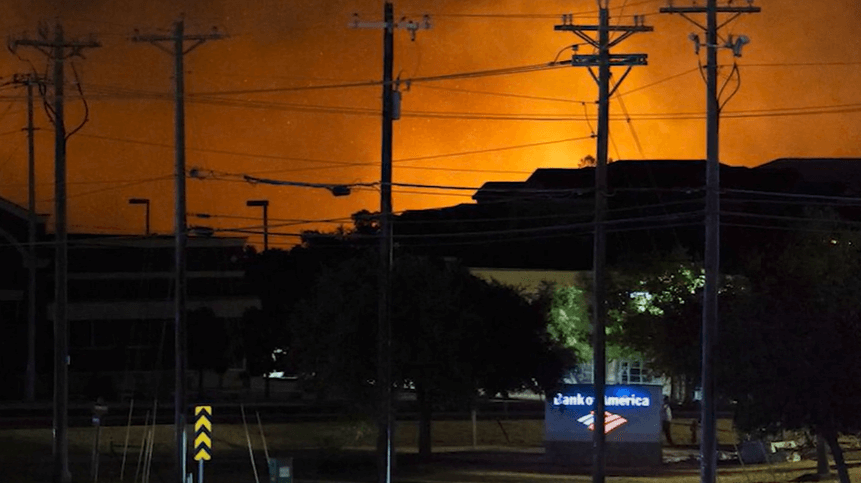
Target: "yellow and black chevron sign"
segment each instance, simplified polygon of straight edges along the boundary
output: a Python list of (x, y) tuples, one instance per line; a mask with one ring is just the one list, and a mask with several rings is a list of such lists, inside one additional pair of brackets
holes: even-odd
[(212, 455), (212, 410), (211, 406), (195, 406), (195, 436), (193, 449), (194, 460), (210, 460)]

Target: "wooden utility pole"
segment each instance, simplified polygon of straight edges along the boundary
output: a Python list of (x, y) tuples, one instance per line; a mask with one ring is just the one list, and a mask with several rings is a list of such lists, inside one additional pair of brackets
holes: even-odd
[(26, 130), (28, 134), (28, 245), (27, 256), (28, 278), (28, 308), (27, 361), (25, 375), (25, 399), (29, 402), (35, 401), (35, 384), (36, 374), (35, 363), (36, 315), (37, 308), (36, 299), (37, 258), (36, 253), (36, 231), (38, 220), (35, 203), (35, 158), (34, 133), (36, 129), (34, 125), (34, 86), (40, 86), (46, 83), (44, 76), (31, 73), (29, 74), (15, 74), (11, 83), (27, 86), (27, 126)]
[[(716, 409), (714, 363), (714, 347), (718, 321), (718, 300), (720, 233), (720, 212), (719, 105), (717, 82), (717, 49), (723, 47), (731, 49), (736, 56), (741, 56), (741, 48), (748, 40), (743, 35), (733, 42), (731, 37), (725, 45), (718, 45), (718, 28), (744, 13), (758, 13), (761, 8), (752, 6), (752, 0), (747, 6), (719, 5), (717, 0), (708, 0), (705, 6), (679, 7), (671, 5), (660, 9), (661, 13), (679, 14), (706, 32), (705, 44), (701, 46), (698, 35), (691, 35), (697, 53), (704, 46), (707, 52), (706, 78), (707, 126), (706, 195), (705, 224), (705, 278), (702, 323), (702, 391), (701, 420), (702, 434), (700, 454), (702, 483), (714, 483), (716, 476), (717, 435), (716, 426)], [(689, 14), (706, 14), (706, 26), (690, 18)], [(719, 26), (718, 13), (731, 14), (731, 18)]]
[(401, 28), (409, 30), (413, 39), (417, 30), (430, 28), (428, 16), (420, 23), (410, 21), (394, 22), (393, 3), (387, 1), (384, 5), (384, 22), (359, 22), (357, 18), (350, 24), (352, 28), (383, 29), (383, 53), (382, 132), (380, 202), (380, 255), (378, 303), (377, 372), (380, 406), (379, 411), (377, 448), (378, 452), (378, 483), (391, 483), (394, 450), (393, 445), (393, 421), (391, 371), (391, 278), (393, 255), (392, 201), (392, 158), (393, 124), (399, 110), (399, 92), (396, 92), (393, 80), (394, 48), (394, 29)]
[(9, 43), (13, 50), (20, 46), (33, 47), (48, 56), (53, 62), (53, 107), (52, 111), (55, 131), (55, 202), (54, 206), (55, 228), (55, 261), (54, 374), (53, 435), (53, 452), (54, 460), (53, 477), (55, 482), (64, 483), (71, 481), (71, 476), (68, 465), (68, 363), (67, 279), (68, 263), (67, 253), (66, 142), (67, 138), (64, 122), (64, 64), (67, 57), (81, 56), (84, 49), (99, 47), (99, 43), (92, 39), (82, 41), (65, 39), (62, 26), (58, 23), (55, 27), (54, 39), (49, 41), (47, 32), (41, 32), (40, 39), (14, 39)]
[[(180, 20), (174, 23), (172, 34), (143, 35), (135, 34), (131, 40), (135, 42), (148, 42), (174, 56), (175, 104), (175, 272), (175, 323), (174, 327), (175, 367), (175, 406), (174, 410), (176, 463), (176, 483), (185, 483), (187, 471), (187, 409), (185, 379), (187, 368), (186, 259), (187, 237), (186, 208), (186, 185), (184, 93), (184, 55), (208, 40), (222, 39), (226, 36), (216, 31), (206, 34), (189, 35), (184, 32), (184, 22)], [(162, 46), (161, 42), (167, 42), (172, 48)], [(185, 49), (185, 41), (193, 42)]]
[(31, 402), (35, 401), (35, 379), (36, 375), (35, 364), (36, 300), (36, 230), (37, 218), (35, 202), (35, 175), (34, 116), (33, 97), (34, 77), (28, 76), (26, 81), (28, 101), (28, 108), (27, 112), (28, 124), (27, 128), (28, 136), (28, 329), (27, 348), (28, 354), (26, 370), (26, 399)]
[[(610, 49), (635, 33), (652, 31), (653, 27), (642, 25), (640, 17), (635, 17), (635, 26), (610, 25), (608, 0), (600, 0), (599, 25), (574, 25), (572, 16), (563, 16), (563, 24), (555, 26), (556, 31), (570, 31), (597, 50), (597, 54), (572, 55), (571, 66), (586, 67), (599, 86), (598, 109), (597, 153), (595, 175), (595, 204), (593, 268), (593, 385), (595, 390), (593, 445), (593, 483), (603, 483), (605, 476), (605, 403), (604, 399), (606, 380), (606, 234), (608, 141), (609, 137), (609, 99), (635, 65), (646, 65), (647, 56), (643, 54), (611, 54)], [(614, 85), (610, 86), (611, 70), (613, 66), (624, 66), (628, 68)], [(610, 40), (610, 32), (621, 33), (617, 38)], [(591, 36), (590, 32), (597, 32), (597, 40)], [(599, 68), (597, 77), (593, 71), (594, 67)]]

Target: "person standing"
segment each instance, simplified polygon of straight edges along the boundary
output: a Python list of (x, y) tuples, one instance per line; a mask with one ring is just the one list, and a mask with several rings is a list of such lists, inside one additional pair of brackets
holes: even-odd
[(664, 396), (661, 411), (661, 419), (662, 429), (667, 441), (670, 446), (675, 446), (672, 439), (671, 430), (672, 412), (668, 396)]

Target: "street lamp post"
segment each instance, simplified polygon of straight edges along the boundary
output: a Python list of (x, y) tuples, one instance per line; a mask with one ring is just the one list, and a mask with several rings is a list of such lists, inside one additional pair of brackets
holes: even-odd
[(249, 207), (262, 207), (263, 213), (263, 233), (264, 251), (268, 251), (268, 212), (269, 200), (249, 200), (245, 203)]
[(150, 200), (145, 198), (130, 198), (127, 203), (135, 205), (141, 204), (145, 205), (145, 232), (146, 236), (150, 236)]

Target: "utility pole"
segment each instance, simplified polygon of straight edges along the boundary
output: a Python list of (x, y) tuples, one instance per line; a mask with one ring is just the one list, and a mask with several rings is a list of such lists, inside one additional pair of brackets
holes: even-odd
[[(717, 445), (714, 361), (714, 347), (718, 321), (718, 299), (720, 235), (720, 211), (719, 114), (720, 110), (717, 83), (717, 49), (723, 47), (731, 49), (736, 56), (741, 56), (741, 47), (749, 41), (747, 37), (741, 36), (734, 40), (731, 36), (724, 45), (718, 45), (718, 32), (720, 28), (744, 13), (758, 13), (762, 9), (752, 6), (753, 0), (748, 0), (748, 6), (733, 6), (731, 0), (728, 5), (719, 6), (717, 0), (707, 0), (706, 6), (675, 7), (671, 4), (660, 9), (661, 13), (679, 14), (706, 32), (705, 45), (700, 45), (699, 36), (691, 34), (697, 54), (702, 46), (707, 50), (706, 76), (707, 132), (705, 233), (705, 278), (702, 323), (702, 395), (701, 418), (702, 434), (700, 452), (702, 483), (714, 483), (716, 476), (716, 459)], [(706, 14), (705, 26), (691, 18), (689, 14)], [(731, 14), (729, 19), (718, 26), (719, 13)]]
[[(581, 55), (572, 55), (571, 66), (588, 67), (599, 88), (598, 109), (597, 152), (595, 176), (595, 206), (593, 267), (593, 383), (595, 394), (593, 436), (593, 483), (603, 483), (605, 478), (605, 403), (604, 399), (606, 380), (606, 236), (605, 222), (607, 207), (607, 176), (609, 125), (609, 99), (635, 65), (646, 65), (647, 54), (611, 54), (610, 49), (636, 33), (653, 31), (652, 27), (643, 25), (641, 17), (635, 16), (635, 25), (611, 25), (608, 7), (609, 0), (599, 0), (599, 25), (573, 25), (573, 16), (563, 15), (563, 24), (553, 27), (558, 31), (570, 31), (597, 50), (597, 54)], [(615, 84), (611, 87), (611, 67), (626, 66), (626, 70)], [(610, 40), (611, 31), (620, 34), (617, 38)], [(596, 39), (586, 32), (597, 32)], [(598, 76), (593, 71), (593, 67), (598, 67)]]
[(65, 39), (62, 27), (59, 23), (55, 26), (54, 39), (49, 41), (47, 31), (40, 32), (40, 39), (15, 39), (10, 42), (13, 51), (19, 46), (33, 47), (48, 56), (53, 62), (53, 82), (54, 86), (53, 111), (55, 134), (55, 204), (54, 208), (55, 224), (55, 281), (54, 349), (53, 451), (54, 464), (53, 476), (55, 483), (66, 483), (72, 481), (68, 465), (68, 363), (67, 279), (68, 263), (67, 253), (66, 180), (66, 132), (64, 122), (64, 64), (67, 57), (82, 56), (82, 51), (86, 48), (101, 47), (93, 38), (83, 41)]
[(383, 29), (383, 80), (381, 174), (380, 229), (380, 258), (378, 300), (378, 330), (377, 377), (379, 385), (380, 412), (378, 426), (378, 483), (391, 483), (393, 456), (393, 420), (391, 372), (391, 277), (393, 254), (392, 201), (391, 189), (392, 179), (392, 157), (393, 121), (397, 119), (400, 111), (400, 93), (396, 91), (393, 81), (394, 43), (393, 33), (396, 28), (408, 29), (414, 41), (416, 30), (430, 28), (429, 18), (425, 16), (422, 23), (408, 21), (394, 22), (393, 3), (387, 1), (384, 5), (384, 22), (360, 22), (356, 16), (350, 26), (354, 28)]
[[(148, 42), (174, 56), (175, 118), (175, 323), (174, 329), (175, 345), (175, 406), (174, 410), (176, 463), (176, 483), (185, 483), (187, 471), (187, 417), (185, 377), (187, 369), (186, 260), (187, 236), (186, 211), (184, 89), (184, 55), (208, 40), (222, 39), (226, 36), (216, 31), (206, 34), (185, 34), (184, 29), (184, 22), (180, 20), (175, 22), (171, 34), (140, 35), (136, 33), (131, 40), (135, 42)], [(161, 42), (167, 42), (173, 48), (161, 46)], [(193, 42), (185, 49), (185, 41)]]
[(269, 247), (269, 233), (268, 212), (269, 200), (264, 199), (262, 200), (249, 200), (246, 202), (246, 206), (251, 207), (262, 207), (263, 221), (263, 240), (264, 246), (263, 250), (264, 252), (268, 251)]
[(28, 122), (26, 130), (28, 134), (28, 261), (28, 321), (26, 378), (25, 397), (28, 402), (35, 402), (35, 380), (36, 376), (35, 361), (36, 317), (36, 270), (37, 266), (36, 245), (36, 234), (37, 218), (35, 202), (35, 177), (34, 116), (33, 87), (37, 85), (41, 86), (47, 82), (43, 75), (32, 74), (14, 74), (12, 84), (25, 85), (27, 89), (27, 118)]
[(130, 198), (128, 201), (129, 204), (136, 205), (145, 205), (145, 236), (149, 237), (151, 233), (150, 228), (150, 199), (146, 198)]

